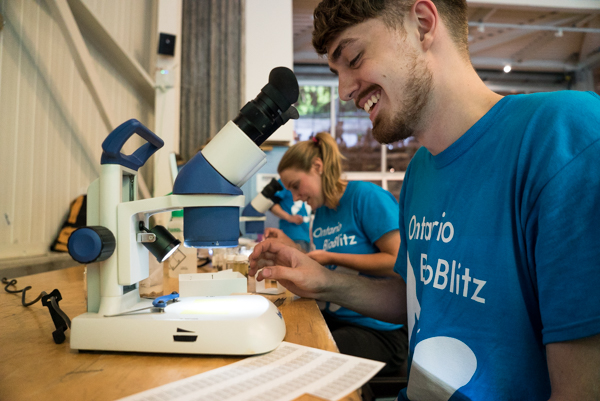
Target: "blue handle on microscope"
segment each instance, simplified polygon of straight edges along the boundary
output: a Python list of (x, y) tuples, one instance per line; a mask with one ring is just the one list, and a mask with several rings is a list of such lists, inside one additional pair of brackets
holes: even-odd
[[(136, 171), (145, 164), (146, 161), (159, 149), (164, 145), (164, 141), (137, 120), (133, 118), (123, 123), (109, 134), (102, 144), (103, 152), (101, 158), (101, 164), (118, 164)], [(120, 152), (127, 140), (135, 133), (148, 142), (140, 147), (131, 155), (125, 155)]]
[(175, 299), (179, 298), (179, 294), (175, 291), (171, 293), (172, 294), (161, 296), (162, 297), (157, 297), (152, 303), (154, 307), (162, 308), (166, 307), (167, 303), (172, 300)]

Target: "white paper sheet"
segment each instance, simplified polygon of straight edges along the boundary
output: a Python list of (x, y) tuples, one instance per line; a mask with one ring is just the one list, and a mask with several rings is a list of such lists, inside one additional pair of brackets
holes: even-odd
[(233, 400), (264, 401), (289, 401), (307, 393), (329, 400), (337, 400), (359, 388), (377, 373), (385, 364), (381, 362), (316, 349), (286, 342), (282, 342), (280, 346), (272, 352), (260, 356), (250, 357), (232, 364), (130, 396), (122, 399), (127, 401), (200, 400), (212, 401)]

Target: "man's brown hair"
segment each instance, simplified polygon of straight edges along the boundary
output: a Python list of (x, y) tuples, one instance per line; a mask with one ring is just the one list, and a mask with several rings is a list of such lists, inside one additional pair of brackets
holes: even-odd
[[(315, 49), (319, 55), (327, 54), (327, 47), (343, 30), (372, 18), (380, 18), (388, 27), (404, 30), (403, 21), (404, 17), (416, 0), (323, 0), (316, 8), (314, 12), (314, 28), (312, 42)], [(438, 10), (459, 50), (468, 56), (468, 34), (467, 5), (466, 0), (432, 0)]]

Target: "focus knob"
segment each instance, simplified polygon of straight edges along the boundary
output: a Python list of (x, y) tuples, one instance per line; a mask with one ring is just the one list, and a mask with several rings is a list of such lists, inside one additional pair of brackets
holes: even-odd
[(115, 249), (116, 243), (113, 233), (107, 228), (100, 226), (89, 226), (80, 228), (74, 231), (70, 236), (67, 244), (68, 252), (75, 261), (85, 264), (104, 261), (112, 255)]

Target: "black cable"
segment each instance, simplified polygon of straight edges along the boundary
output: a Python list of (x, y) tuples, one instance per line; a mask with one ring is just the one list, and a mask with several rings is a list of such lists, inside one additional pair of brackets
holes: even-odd
[(52, 319), (56, 329), (52, 334), (54, 340), (56, 344), (61, 344), (65, 339), (65, 331), (70, 328), (71, 322), (69, 318), (60, 308), (58, 302), (63, 299), (60, 293), (56, 288), (49, 294), (43, 291), (40, 294), (33, 302), (26, 302), (26, 292), (32, 288), (30, 285), (20, 290), (12, 290), (7, 287), (12, 286), (16, 288), (17, 280), (13, 279), (9, 281), (7, 278), (3, 277), (1, 280), (4, 285), (5, 283), (5, 291), (13, 294), (22, 293), (22, 306), (27, 307), (36, 303), (41, 299), (42, 305), (48, 307)]
[(17, 282), (16, 278), (8, 281), (8, 279), (4, 277), (2, 279), (2, 284), (6, 284), (5, 289), (6, 292), (15, 294), (18, 293), (22, 293), (22, 305), (25, 307), (32, 305), (39, 301), (44, 294), (46, 293), (42, 292), (34, 301), (27, 303), (26, 300), (26, 292), (32, 288), (31, 286), (27, 286), (20, 290), (9, 290), (8, 287), (13, 285), (14, 287)]

